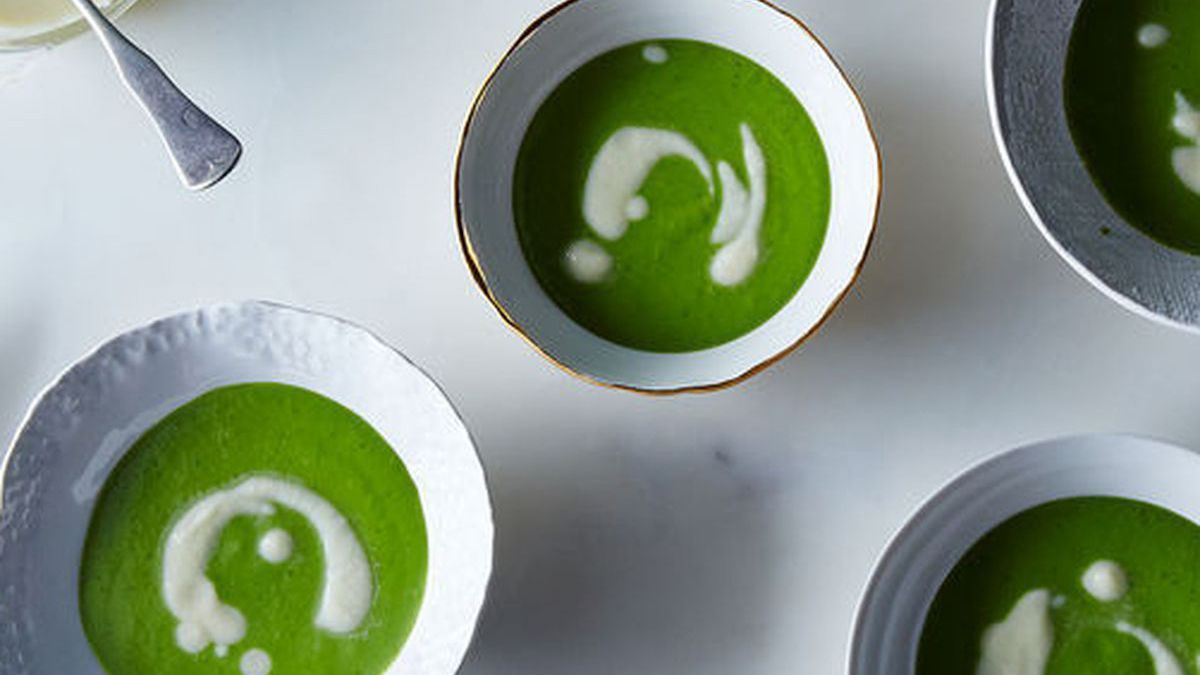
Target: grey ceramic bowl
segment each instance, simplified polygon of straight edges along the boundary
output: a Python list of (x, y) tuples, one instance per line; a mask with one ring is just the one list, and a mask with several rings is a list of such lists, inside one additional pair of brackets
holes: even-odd
[(1006, 168), (1028, 212), (1050, 244), (1079, 274), (1120, 304), (1141, 315), (1194, 332), (1200, 332), (1200, 257), (1168, 248), (1131, 226), (1111, 208), (1091, 179), (1077, 151), (1068, 128), (1063, 100), (1063, 76), (1071, 31), (1081, 0), (993, 0), (987, 47), (988, 94), (993, 126)]

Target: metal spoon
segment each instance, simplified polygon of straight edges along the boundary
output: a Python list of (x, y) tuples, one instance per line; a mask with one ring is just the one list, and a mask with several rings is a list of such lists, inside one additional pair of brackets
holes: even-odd
[(170, 79), (153, 60), (125, 37), (97, 8), (91, 0), (72, 0), (98, 37), (114, 63), (123, 81), (151, 118), (166, 145), (179, 176), (188, 189), (201, 190), (212, 186), (229, 173), (241, 155), (242, 145), (232, 134), (196, 106)]

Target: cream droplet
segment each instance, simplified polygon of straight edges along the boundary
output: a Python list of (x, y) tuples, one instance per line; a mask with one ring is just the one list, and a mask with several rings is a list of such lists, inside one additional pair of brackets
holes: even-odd
[(1177, 91), (1175, 95), (1175, 113), (1172, 118), (1171, 124), (1176, 133), (1191, 141), (1191, 145), (1185, 145), (1174, 148), (1171, 156), (1172, 166), (1177, 176), (1186, 187), (1194, 192), (1200, 193), (1200, 111), (1196, 110), (1182, 93)]
[(291, 537), (284, 529), (274, 528), (265, 533), (258, 542), (258, 554), (265, 560), (273, 564), (279, 564), (290, 558), (293, 548), (293, 541)]
[(647, 45), (642, 52), (643, 58), (650, 63), (659, 64), (665, 63), (669, 57), (666, 49), (659, 45)]
[(1146, 48), (1156, 48), (1162, 46), (1169, 39), (1170, 35), (1169, 31), (1163, 26), (1159, 24), (1151, 23), (1142, 26), (1138, 31), (1137, 38), (1140, 45)]
[(687, 136), (672, 130), (642, 127), (622, 127), (608, 138), (593, 159), (585, 181), (582, 208), (584, 219), (595, 234), (604, 240), (615, 241), (624, 235), (630, 222), (625, 212), (631, 200), (638, 196), (646, 180), (660, 161), (668, 157), (678, 156), (691, 162), (704, 179), (710, 195), (715, 191), (711, 166), (703, 153)]
[(1101, 560), (1090, 565), (1084, 573), (1081, 582), (1087, 592), (1095, 598), (1103, 602), (1111, 602), (1119, 599), (1124, 596), (1128, 589), (1128, 581), (1123, 569), (1113, 561)]
[(239, 662), (239, 666), (243, 675), (266, 675), (271, 671), (272, 665), (270, 657), (265, 651), (256, 648), (248, 650), (244, 653)]
[(625, 214), (627, 219), (631, 221), (636, 221), (644, 219), (649, 214), (649, 205), (646, 199), (640, 195), (632, 198), (626, 203)]
[(580, 239), (570, 245), (565, 254), (565, 264), (570, 275), (577, 281), (584, 283), (597, 283), (603, 280), (608, 274), (612, 266), (612, 259), (609, 253), (596, 243), (586, 239)]
[(1132, 636), (1140, 641), (1151, 657), (1154, 668), (1155, 675), (1185, 675), (1184, 670), (1172, 651), (1155, 635), (1144, 629), (1130, 624), (1124, 621), (1119, 621), (1116, 626), (1118, 631)]

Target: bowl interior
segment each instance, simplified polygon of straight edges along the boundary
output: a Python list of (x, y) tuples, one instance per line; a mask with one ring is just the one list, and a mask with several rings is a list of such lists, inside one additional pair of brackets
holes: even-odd
[(297, 385), (327, 396), (353, 410), (382, 434), (401, 457), (418, 488), (428, 531), (429, 564), (425, 598), (405, 648), (388, 672), (455, 672), (471, 640), (491, 569), (492, 523), (484, 476), (467, 431), (439, 388), (413, 365), (364, 330), (338, 320), (275, 305), (252, 303), (213, 308), (173, 317), (117, 337), (70, 369), (35, 405), (11, 448), (3, 475), (3, 510), (0, 514), (0, 626), (0, 663), (25, 665), (24, 673), (103, 673), (83, 634), (78, 605), (78, 568), (94, 502), (111, 469), (137, 438), (170, 411), (214, 387), (243, 382), (270, 381)]
[[(22, 51), (52, 46), (84, 32), (87, 28), (80, 15), (73, 11), (67, 11), (57, 18), (46, 21), (26, 25), (6, 26), (0, 23), (0, 52), (9, 51)], [(116, 19), (131, 7), (138, 0), (112, 0), (106, 5), (101, 6), (101, 10), (109, 19)], [(69, 0), (60, 0), (64, 6), (69, 6)]]
[(1194, 487), (1200, 479), (1200, 455), (1165, 443), (1129, 436), (1086, 436), (1046, 442), (1009, 452), (965, 472), (923, 505), (894, 538), (877, 565), (858, 611), (849, 657), (849, 674), (914, 673), (918, 644), (926, 614), (940, 586), (961, 557), (983, 535), (1012, 516), (1040, 504), (1062, 498), (1095, 495), (1125, 497), (1161, 506), (1200, 524), (1200, 493)]
[[(531, 29), (493, 75), (470, 117), (459, 156), (457, 201), (464, 240), (481, 281), (507, 318), (546, 354), (573, 371), (605, 383), (651, 390), (696, 387), (731, 381), (781, 353), (817, 327), (855, 279), (873, 230), (881, 182), (878, 152), (862, 104), (826, 50), (793, 18), (761, 0), (609, 0), (568, 4)], [(774, 73), (806, 107), (825, 145), (831, 171), (832, 203), (827, 237), (810, 277), (789, 303), (766, 323), (746, 336), (715, 348), (682, 354), (653, 353), (628, 348), (603, 339), (574, 323), (541, 289), (522, 254), (512, 214), (512, 177), (518, 151), (527, 126), (545, 98), (575, 69), (606, 51), (635, 41), (672, 38), (701, 40), (742, 53)]]
[(1005, 164), (1029, 214), (1055, 249), (1084, 277), (1121, 304), (1145, 316), (1192, 330), (1200, 330), (1200, 258), (1162, 245), (1129, 224), (1111, 208), (1093, 182), (1076, 149), (1067, 123), (1063, 93), (1063, 77), (1070, 38), (1080, 0), (995, 0), (989, 33), (988, 86), (994, 128)]

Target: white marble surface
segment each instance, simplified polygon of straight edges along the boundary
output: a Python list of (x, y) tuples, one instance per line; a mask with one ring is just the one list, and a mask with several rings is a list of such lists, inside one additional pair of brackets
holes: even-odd
[(181, 191), (149, 129), (88, 38), (36, 56), (0, 86), (0, 427), (7, 436), (38, 389), (76, 357), (113, 333), (175, 310), (224, 299), (269, 298), (336, 313), (376, 330), (438, 377), (467, 418), (490, 470), (499, 530), (494, 593), (466, 674), (839, 673), (856, 598), (877, 553), (905, 515), (938, 485), (981, 456), (1031, 440), (1080, 431), (1135, 431), (1199, 447), (1200, 340), (1131, 316), (1072, 275), (1028, 223), (999, 165), (986, 118), (983, 78), (984, 0), (797, 0), (783, 3), (807, 21), (841, 60), (874, 116), (886, 161), (885, 195), (878, 237), (862, 279), (830, 323), (800, 352), (739, 389), (715, 395), (656, 400), (586, 386), (556, 371), (503, 327), (465, 273), (453, 234), (450, 173), (459, 126), (479, 83), (521, 28), (552, 3), (548, 0), (358, 0), (354, 3), (146, 0), (122, 24), (246, 141), (247, 157), (229, 181), (200, 197)]

